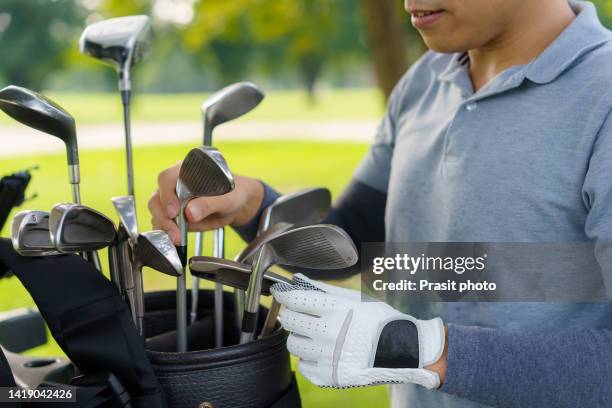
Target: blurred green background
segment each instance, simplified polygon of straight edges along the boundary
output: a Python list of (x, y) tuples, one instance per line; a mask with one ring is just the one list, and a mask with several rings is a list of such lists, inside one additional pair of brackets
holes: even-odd
[[(350, 124), (375, 123), (382, 114), (386, 97), (400, 76), (426, 49), (411, 25), (400, 0), (4, 0), (0, 0), (0, 88), (12, 83), (43, 92), (71, 112), (77, 122), (82, 146), (99, 126), (114, 125), (120, 133), (121, 107), (116, 90), (116, 75), (111, 68), (78, 53), (78, 37), (87, 24), (109, 17), (147, 13), (153, 20), (156, 36), (151, 54), (133, 70), (133, 119), (135, 126), (166, 124), (165, 130), (186, 123), (199, 127), (199, 106), (209, 93), (235, 81), (252, 80), (266, 90), (266, 99), (256, 110), (239, 121), (247, 128), (264, 123), (271, 128), (284, 123), (290, 131), (272, 140), (265, 127), (243, 140), (222, 140), (217, 144), (234, 172), (264, 179), (284, 193), (312, 186), (327, 186), (336, 197), (367, 150), (367, 139), (352, 137)], [(36, 141), (46, 137), (36, 134), (30, 150), (12, 152), (20, 126), (0, 113), (0, 175), (39, 164), (28, 191), (39, 195), (20, 208), (49, 210), (54, 203), (70, 200), (62, 146), (50, 153), (39, 148)], [(84, 148), (81, 152), (83, 202), (115, 218), (109, 197), (125, 194), (124, 155), (119, 145), (105, 148)], [(201, 138), (199, 131), (172, 142), (175, 135), (171, 130), (162, 143), (148, 143), (146, 134), (134, 151), (139, 220), (142, 231), (151, 227), (145, 201), (155, 189), (157, 172), (179, 161)], [(386, 387), (336, 391), (318, 389), (299, 376), (304, 407), (379, 407), (387, 405)], [(16, 278), (0, 279), (0, 311), (34, 304)], [(174, 287), (175, 281), (149, 270), (145, 274), (146, 291)], [(612, 0), (595, 1), (604, 24), (612, 27)], [(245, 244), (229, 230), (226, 255), (233, 257)], [(52, 342), (29, 353), (40, 355), (59, 355), (62, 351)], [(317, 125), (306, 132), (303, 124)], [(5, 225), (1, 236), (9, 236)], [(342, 284), (355, 285), (355, 280)]]

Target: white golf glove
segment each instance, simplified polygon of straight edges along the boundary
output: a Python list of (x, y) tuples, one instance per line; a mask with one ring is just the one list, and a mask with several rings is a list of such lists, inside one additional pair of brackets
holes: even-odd
[(344, 388), (386, 383), (415, 383), (431, 389), (439, 386), (440, 381), (437, 373), (422, 368), (437, 361), (444, 352), (445, 332), (442, 319), (420, 320), (401, 313), (382, 302), (361, 302), (361, 293), (311, 280), (303, 275), (295, 274), (292, 284), (278, 283), (272, 286), (271, 291), (275, 299), (284, 307), (279, 317), (282, 325), (290, 334), (287, 343), (288, 352), (300, 358), (298, 369), (308, 380), (321, 387)]

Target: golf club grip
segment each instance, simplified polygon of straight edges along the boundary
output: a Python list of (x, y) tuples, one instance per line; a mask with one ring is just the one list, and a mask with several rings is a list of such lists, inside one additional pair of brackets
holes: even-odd
[(243, 313), (242, 325), (241, 330), (241, 338), (240, 340), (241, 344), (253, 340), (257, 324), (257, 320), (258, 312), (250, 312), (245, 310)]

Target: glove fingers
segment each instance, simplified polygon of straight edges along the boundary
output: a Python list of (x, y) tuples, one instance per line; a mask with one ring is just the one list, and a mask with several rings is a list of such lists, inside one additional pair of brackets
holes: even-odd
[(312, 338), (316, 335), (322, 334), (326, 328), (322, 322), (322, 318), (298, 312), (285, 308), (280, 313), (279, 318), (284, 329), (290, 332), (299, 334), (299, 335)]
[(313, 361), (319, 361), (323, 356), (324, 351), (322, 347), (310, 338), (294, 334), (291, 334), (287, 340), (287, 348), (290, 353), (302, 360)]
[(295, 311), (318, 316), (331, 312), (337, 308), (338, 298), (320, 291), (302, 290), (297, 290), (289, 285), (283, 284), (274, 284), (271, 288), (271, 292), (274, 297), (279, 303), (287, 308)]

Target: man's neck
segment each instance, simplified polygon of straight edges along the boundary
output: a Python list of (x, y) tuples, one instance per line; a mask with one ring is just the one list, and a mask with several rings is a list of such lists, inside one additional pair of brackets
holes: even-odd
[(481, 88), (502, 71), (512, 66), (526, 64), (543, 52), (561, 33), (574, 20), (575, 15), (568, 3), (563, 2), (538, 0), (525, 2), (525, 10), (516, 17), (514, 21), (510, 22), (506, 30), (492, 41), (480, 48), (467, 51), (470, 58), (470, 67), (469, 71), (473, 86), (475, 92)]

